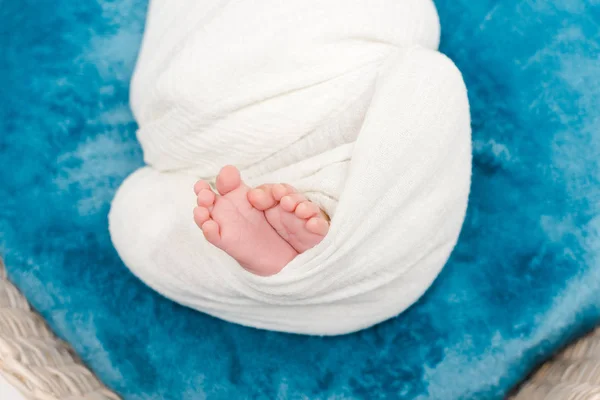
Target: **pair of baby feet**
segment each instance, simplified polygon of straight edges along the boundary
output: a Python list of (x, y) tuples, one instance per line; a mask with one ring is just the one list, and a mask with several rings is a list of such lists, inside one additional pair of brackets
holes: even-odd
[(325, 213), (315, 204), (306, 199), (303, 195), (287, 184), (268, 184), (252, 189), (242, 182), (238, 169), (232, 166), (226, 166), (220, 172), (216, 180), (217, 194), (213, 191), (208, 183), (202, 180), (195, 183), (194, 190), (197, 196), (197, 206), (194, 210), (194, 220), (201, 229), (207, 241), (229, 254), (243, 267), (254, 274), (265, 276), (276, 274), (287, 264), (299, 254), (317, 245), (327, 233), (329, 228), (329, 220)]

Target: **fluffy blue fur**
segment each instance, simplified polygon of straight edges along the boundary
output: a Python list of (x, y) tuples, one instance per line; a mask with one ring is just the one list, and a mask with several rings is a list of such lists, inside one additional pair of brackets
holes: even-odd
[(128, 85), (144, 23), (146, 0), (0, 0), (0, 247), (12, 279), (61, 336), (69, 341), (105, 382), (129, 400), (138, 399), (492, 399), (499, 398), (552, 351), (600, 320), (600, 44), (600, 3), (596, 0), (563, 0), (559, 1), (437, 0), (443, 28), (442, 48), (464, 72), (472, 107), (474, 139), (474, 176), (469, 212), (459, 244), (438, 281), (418, 303), (401, 316), (360, 333), (334, 338), (307, 337), (260, 331), (229, 324), (179, 306), (150, 291), (126, 270), (112, 247), (107, 230), (107, 215), (112, 195), (125, 176), (143, 163), (128, 105)]

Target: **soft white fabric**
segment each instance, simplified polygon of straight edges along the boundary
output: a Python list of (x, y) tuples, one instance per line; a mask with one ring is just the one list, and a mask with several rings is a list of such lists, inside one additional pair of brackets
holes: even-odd
[(26, 400), (24, 396), (0, 374), (0, 399), (5, 400)]
[[(148, 285), (175, 301), (229, 321), (260, 328), (310, 334), (343, 334), (364, 328), (401, 313), (424, 293), (443, 267), (457, 239), (466, 211), (471, 169), (470, 122), (466, 91), (460, 74), (451, 61), (437, 51), (440, 27), (434, 6), (430, 0), (281, 0), (243, 1), (152, 0), (144, 41), (132, 84), (131, 105), (140, 127), (138, 135), (148, 166), (132, 174), (121, 186), (111, 208), (110, 227), (114, 243), (125, 264)], [(191, 188), (198, 177), (213, 181), (220, 168), (228, 163), (239, 167), (249, 185), (283, 181), (298, 188), (333, 216), (330, 232), (321, 244), (299, 256), (274, 277), (258, 277), (244, 270), (225, 253), (207, 243), (191, 218), (196, 199)]]

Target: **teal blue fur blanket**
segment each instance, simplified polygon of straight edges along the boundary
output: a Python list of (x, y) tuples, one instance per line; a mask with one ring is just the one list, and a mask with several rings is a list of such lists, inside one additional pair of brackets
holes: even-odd
[(10, 277), (62, 338), (68, 340), (105, 383), (128, 399), (498, 399), (551, 353), (600, 321), (600, 9), (598, 0), (530, 1), (437, 1), (443, 29), (441, 48), (463, 72), (472, 108), (474, 175), (468, 215), (460, 241), (443, 273), (420, 301), (398, 317), (361, 332), (339, 337), (310, 337), (261, 331), (226, 323), (175, 304), (151, 291), (128, 272), (112, 247), (107, 228), (107, 215), (112, 197), (125, 176), (142, 164), (142, 154), (135, 138), (136, 127), (128, 107), (128, 87), (143, 29), (146, 5), (144, 0), (18, 1), (0, 0), (0, 246)]

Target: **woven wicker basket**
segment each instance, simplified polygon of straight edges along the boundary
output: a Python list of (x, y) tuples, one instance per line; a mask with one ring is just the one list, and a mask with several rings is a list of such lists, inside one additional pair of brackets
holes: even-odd
[(25, 298), (7, 279), (4, 264), (0, 258), (0, 373), (28, 399), (39, 400), (119, 400), (118, 396), (106, 388), (82, 363), (68, 344), (56, 338), (41, 317), (33, 311)]
[(586, 336), (572, 344), (540, 368), (523, 384), (513, 400), (600, 400), (600, 327)]
[[(4, 265), (0, 258), (0, 373), (27, 398), (33, 400), (119, 400), (119, 396), (107, 389), (81, 361), (68, 344), (56, 338), (43, 320), (30, 306), (27, 301), (15, 287), (7, 279)], [(600, 328), (572, 345), (541, 368), (523, 385), (512, 400), (600, 400)]]

